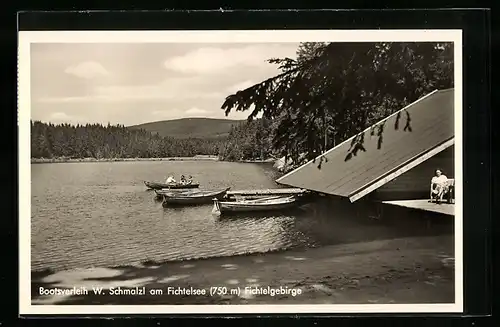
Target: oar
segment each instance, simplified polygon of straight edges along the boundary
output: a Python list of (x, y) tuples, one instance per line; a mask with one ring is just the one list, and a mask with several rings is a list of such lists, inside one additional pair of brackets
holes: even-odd
[(270, 196), (272, 197), (267, 197), (258, 199), (250, 200), (244, 200), (245, 203), (255, 203), (267, 201), (275, 199), (283, 198), (283, 196)]

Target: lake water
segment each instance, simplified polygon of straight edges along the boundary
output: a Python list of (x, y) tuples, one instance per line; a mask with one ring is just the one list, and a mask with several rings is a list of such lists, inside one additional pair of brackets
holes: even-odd
[(162, 181), (168, 175), (191, 174), (205, 188), (221, 188), (230, 186), (234, 189), (269, 188), (277, 187), (274, 181), (277, 176), (271, 165), (206, 161), (202, 162), (145, 161), (133, 162), (32, 164), (31, 266), (32, 270), (51, 269), (57, 270), (99, 266), (114, 266), (140, 263), (147, 260), (162, 261), (240, 254), (298, 247), (306, 247), (414, 235), (418, 230), (423, 235), (428, 234), (429, 228), (418, 228), (404, 221), (405, 228), (393, 222), (381, 221), (345, 214), (334, 213), (330, 210), (304, 210), (286, 214), (274, 213), (266, 215), (226, 218), (214, 218), (211, 213), (212, 205), (192, 207), (163, 208), (160, 202), (154, 199), (154, 192), (146, 190), (142, 180)]
[(142, 180), (162, 181), (170, 173), (178, 177), (182, 174), (192, 174), (203, 188), (218, 188), (230, 186), (234, 189), (265, 188), (276, 187), (274, 171), (270, 165), (217, 162), (206, 161), (202, 162), (149, 162), (66, 163), (58, 164), (32, 164), (32, 269), (36, 270), (45, 268), (62, 269), (91, 266), (128, 264), (149, 259), (156, 261), (227, 255), (271, 250), (305, 244), (309, 242), (307, 235), (293, 227), (296, 217), (273, 215), (253, 219), (249, 217), (234, 219), (215, 218), (211, 214), (212, 205), (192, 207), (163, 208), (154, 198), (155, 192), (147, 191)]

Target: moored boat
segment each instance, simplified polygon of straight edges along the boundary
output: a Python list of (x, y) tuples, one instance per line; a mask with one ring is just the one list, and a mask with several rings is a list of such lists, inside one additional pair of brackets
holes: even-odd
[(242, 190), (228, 191), (227, 194), (228, 198), (236, 198), (240, 197), (249, 198), (259, 198), (273, 196), (290, 196), (295, 195), (299, 196), (308, 193), (307, 190), (298, 188), (272, 188), (270, 189), (260, 189)]
[(184, 194), (184, 193), (188, 194), (193, 192), (197, 192), (201, 189), (198, 188), (194, 188), (196, 189), (154, 189), (154, 193), (155, 192), (157, 196), (162, 196), (165, 194)]
[(187, 192), (191, 192), (194, 190), (199, 190), (196, 188), (194, 189), (154, 189), (156, 196), (155, 196), (157, 200), (163, 200), (163, 196), (166, 194), (182, 194)]
[(214, 205), (211, 213), (215, 215), (220, 215), (224, 213), (250, 212), (261, 211), (265, 211), (282, 210), (290, 208), (296, 205), (298, 197), (294, 196), (287, 196), (279, 195), (277, 196), (264, 197), (257, 199), (251, 199), (253, 200), (244, 199), (232, 201), (221, 201), (215, 198), (213, 199)]
[(144, 184), (150, 189), (156, 190), (167, 189), (188, 189), (197, 188), (199, 187), (199, 183), (188, 183), (190, 184), (175, 183), (169, 184), (161, 183), (146, 181), (144, 181)]
[(230, 187), (224, 189), (210, 190), (196, 190), (184, 192), (164, 192), (160, 193), (163, 197), (163, 205), (174, 204), (181, 205), (203, 204), (210, 203), (214, 199), (222, 199), (230, 188)]

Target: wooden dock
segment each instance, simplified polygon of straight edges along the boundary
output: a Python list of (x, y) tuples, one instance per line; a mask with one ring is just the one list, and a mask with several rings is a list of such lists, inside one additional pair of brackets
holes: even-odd
[(411, 200), (389, 201), (383, 201), (383, 203), (393, 205), (420, 210), (428, 211), (454, 216), (455, 214), (455, 208), (454, 204), (443, 203), (439, 204), (434, 202), (432, 203), (425, 199), (417, 200)]
[(242, 196), (263, 195), (288, 195), (301, 194), (306, 192), (306, 190), (298, 188), (275, 188), (277, 189), (273, 189), (241, 190), (229, 191), (227, 192), (227, 196)]

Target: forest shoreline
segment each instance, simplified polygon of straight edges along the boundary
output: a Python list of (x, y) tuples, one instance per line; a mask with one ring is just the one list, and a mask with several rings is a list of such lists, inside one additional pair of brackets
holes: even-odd
[(148, 161), (220, 161), (218, 157), (208, 157), (176, 157), (154, 158), (99, 158), (101, 159), (93, 158), (31, 158), (31, 164), (56, 163), (86, 163), (109, 162), (125, 162)]
[[(93, 158), (31, 158), (31, 164), (64, 163), (87, 163), (110, 162), (126, 162), (149, 161), (228, 161), (219, 158), (218, 156), (200, 155), (201, 156), (187, 157), (176, 157), (154, 158), (99, 158), (101, 159)], [(276, 159), (269, 158), (271, 159), (259, 160), (245, 160), (233, 161), (231, 162), (244, 163), (274, 163)]]

